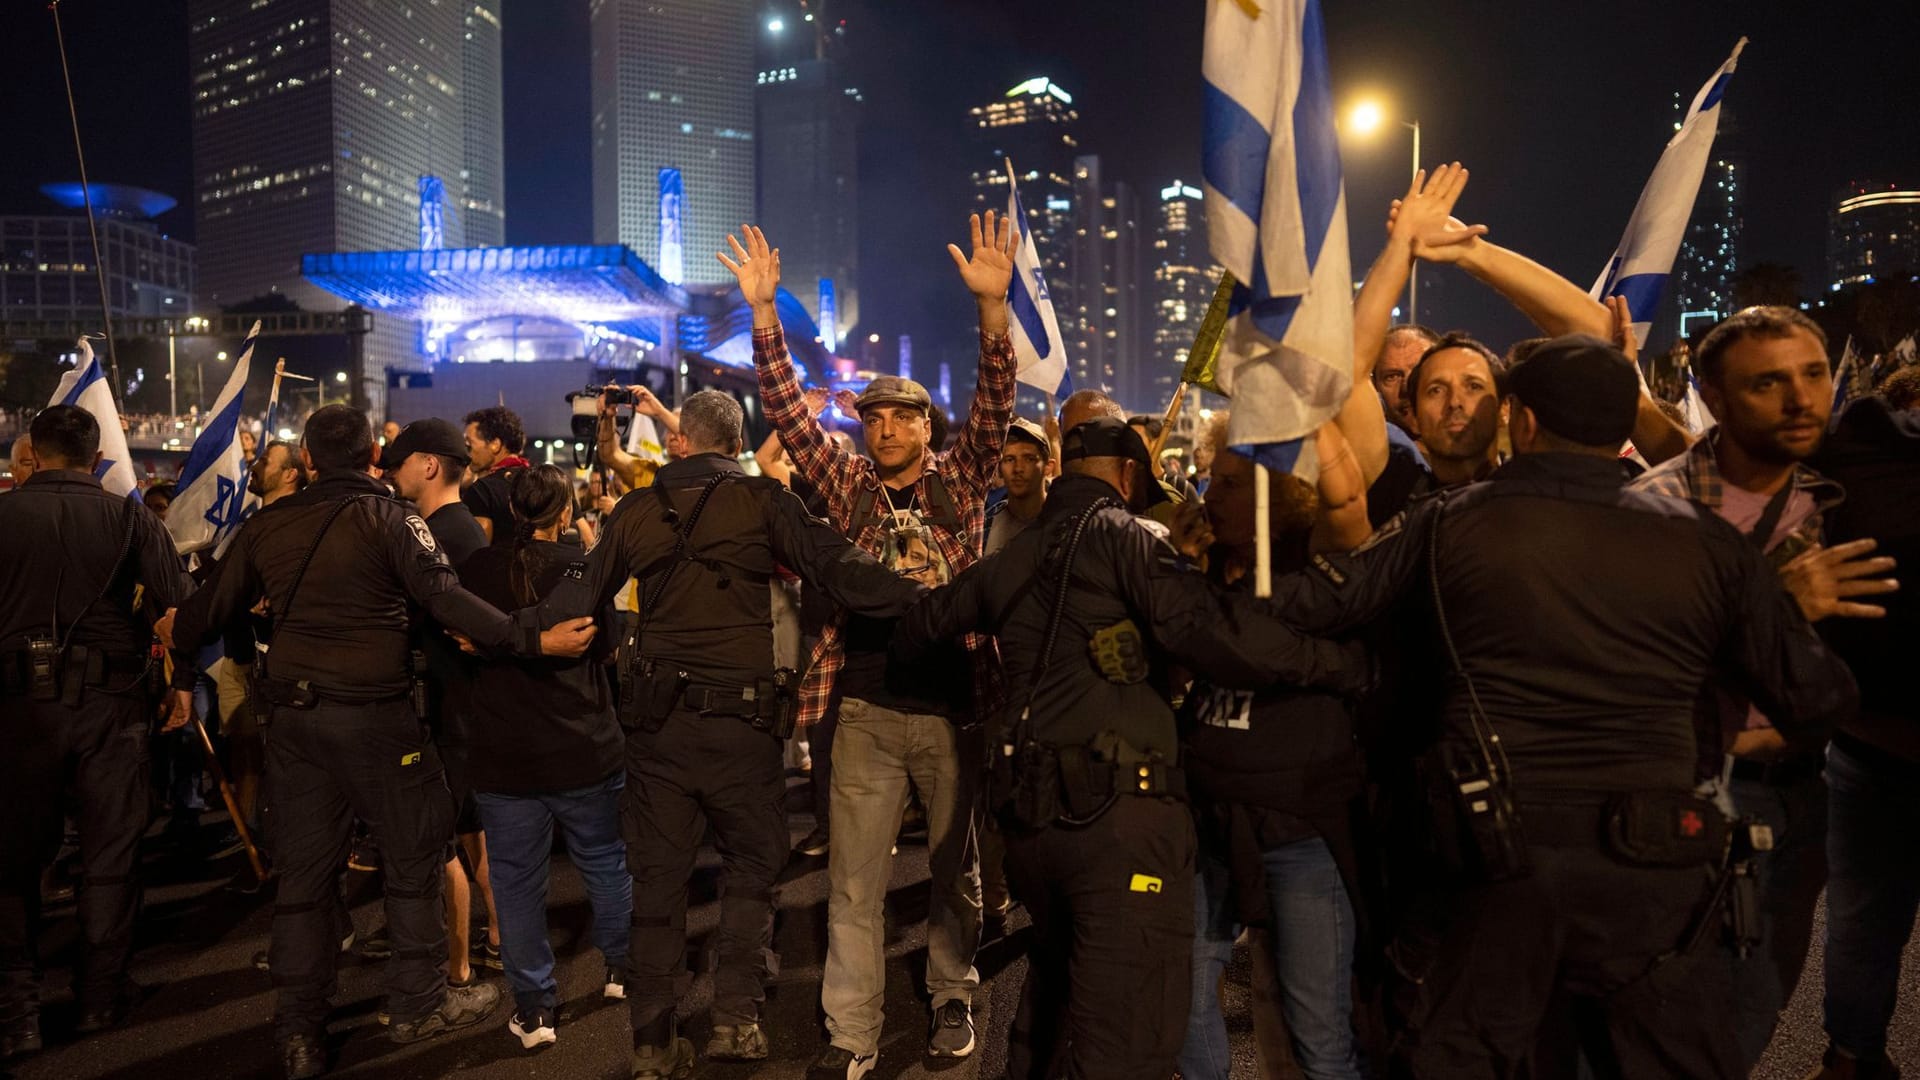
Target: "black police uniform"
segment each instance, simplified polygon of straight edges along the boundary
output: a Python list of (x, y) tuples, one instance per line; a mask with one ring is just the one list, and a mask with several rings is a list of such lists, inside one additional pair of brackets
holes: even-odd
[(775, 691), (769, 584), (776, 561), (850, 611), (877, 618), (898, 617), (922, 590), (887, 569), (805, 510), (799, 499), (773, 480), (745, 476), (736, 460), (706, 452), (662, 466), (652, 487), (629, 494), (616, 506), (580, 580), (562, 582), (538, 610), (545, 621), (589, 613), (606, 605), (629, 577), (639, 578), (642, 608), (633, 688), (637, 707), (622, 709), (628, 736), (624, 827), (635, 888), (629, 995), (635, 1047), (677, 1048), (673, 1008), (684, 991), (687, 890), (705, 819), (714, 829), (727, 875), (715, 945), (713, 1024), (738, 1026), (758, 1022), (765, 982), (772, 973), (772, 887), (789, 851), (784, 809), (783, 737), (774, 728), (779, 710), (792, 710), (797, 681)]
[[(83, 1018), (99, 1023), (123, 1007), (137, 898), (136, 851), (148, 814), (148, 734), (156, 697), (151, 622), (166, 608), (178, 605), (191, 587), (166, 528), (139, 500), (110, 495), (91, 474), (77, 470), (41, 470), (0, 501), (0, 714), (6, 737), (0, 753), (0, 788), (10, 808), (0, 839), (0, 1025), (32, 1024), (40, 1003), (32, 949), (42, 870), (59, 848), (68, 777), (78, 798), (84, 872), (76, 903), (85, 949), (73, 984)], [(142, 611), (135, 611), (135, 587), (143, 587)]]
[[(960, 574), (950, 587), (931, 593), (901, 622), (892, 647), (896, 664), (910, 665), (933, 645), (971, 631), (996, 634), (1016, 704), (1031, 686), (1030, 737), (1041, 749), (1033, 791), (1054, 787), (1055, 811), (1020, 812), (1028, 820), (1014, 825), (1002, 811), (1010, 882), (1032, 915), (1037, 936), (1009, 1052), (1009, 1076), (1163, 1079), (1172, 1071), (1188, 1017), (1194, 910), (1195, 837), (1178, 768), (1175, 717), (1168, 703), (1168, 663), (1181, 663), (1227, 686), (1257, 687), (1280, 681), (1341, 691), (1361, 689), (1367, 679), (1367, 658), (1359, 649), (1301, 637), (1246, 596), (1217, 589), (1123, 507), (1113, 486), (1096, 477), (1069, 475), (1053, 483), (1039, 518), (1001, 550)], [(1036, 686), (1055, 596), (1065, 596), (1051, 660)], [(1058, 581), (1068, 539), (1084, 515), (1087, 523), (1072, 556), (1070, 587), (1062, 594)], [(1112, 629), (1131, 620), (1133, 635)], [(1027, 737), (1014, 720), (1014, 739)]]
[[(458, 630), (483, 649), (538, 655), (538, 629), (516, 632), (512, 619), (464, 591), (425, 522), (377, 481), (352, 471), (329, 471), (303, 491), (280, 500), (249, 518), (208, 583), (180, 608), (174, 628), (175, 646), (191, 650), (265, 596), (273, 609), (271, 648), (256, 662), (254, 694), (271, 706), (265, 783), (273, 793), (279, 884), (269, 965), (279, 994), (275, 1022), (280, 1039), (319, 1034), (324, 1024), (339, 945), (329, 921), (337, 877), (347, 857), (353, 818), (367, 821), (381, 846), (386, 877), (385, 905), (394, 951), (387, 969), (388, 1010), (395, 1025), (418, 1020), (438, 1007), (445, 992), (445, 928), (441, 894), (452, 810), (439, 758), (411, 700), (414, 686), (409, 644), (409, 601), (418, 603), (438, 624)], [(192, 670), (176, 668), (175, 686), (191, 685)], [(295, 575), (310, 552), (311, 561), (295, 585)]]
[[(1439, 756), (1433, 759), (1436, 858), (1431, 887), (1395, 943), (1395, 965), (1416, 983), (1400, 1056), (1419, 1077), (1511, 1075), (1531, 1056), (1551, 999), (1569, 997), (1579, 1031), (1605, 1033), (1585, 1049), (1603, 1075), (1717, 1077), (1744, 1075), (1732, 1028), (1727, 967), (1713, 960), (1720, 915), (1713, 872), (1726, 830), (1709, 805), (1692, 797), (1697, 752), (1692, 703), (1716, 671), (1746, 690), (1790, 737), (1850, 714), (1857, 694), (1846, 667), (1822, 646), (1751, 543), (1712, 513), (1681, 501), (1622, 489), (1628, 471), (1614, 458), (1541, 452), (1517, 457), (1488, 481), (1416, 504), (1350, 556), (1316, 557), (1312, 568), (1275, 581), (1273, 606), (1313, 632), (1338, 633), (1379, 616), (1403, 589), (1429, 589), (1465, 671), (1447, 680)], [(1517, 829), (1472, 831), (1501, 800), (1462, 764), (1495, 757), (1473, 737), (1477, 706), (1482, 738), (1499, 737)], [(1501, 842), (1518, 838), (1519, 859), (1486, 858)]]

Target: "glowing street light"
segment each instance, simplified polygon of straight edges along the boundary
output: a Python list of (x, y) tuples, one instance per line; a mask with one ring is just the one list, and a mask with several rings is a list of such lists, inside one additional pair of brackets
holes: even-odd
[(778, 16), (774, 16), (767, 21), (766, 27), (769, 32), (774, 34), (778, 34), (782, 33), (785, 27), (784, 19)]
[[(1354, 135), (1363, 137), (1371, 135), (1385, 126), (1388, 119), (1385, 107), (1376, 100), (1362, 100), (1349, 109), (1347, 128)], [(1417, 119), (1399, 121), (1401, 125), (1412, 132), (1412, 164), (1410, 175), (1417, 176), (1420, 169), (1420, 150), (1421, 128)], [(1417, 322), (1418, 267), (1409, 279), (1408, 321)]]
[(348, 380), (348, 376), (346, 372), (342, 371), (340, 372), (336, 372), (335, 379), (336, 383), (344, 385)]

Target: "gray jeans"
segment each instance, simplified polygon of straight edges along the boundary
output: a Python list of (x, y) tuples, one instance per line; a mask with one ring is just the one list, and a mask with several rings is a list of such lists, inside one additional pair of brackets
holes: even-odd
[(974, 822), (978, 796), (977, 735), (962, 734), (945, 716), (905, 713), (853, 699), (843, 700), (833, 746), (829, 864), (828, 951), (823, 973), (822, 1002), (832, 1043), (858, 1054), (877, 1053), (882, 1023), (886, 968), (885, 902), (891, 878), (891, 854), (911, 786), (919, 792), (927, 811), (932, 891), (928, 921), (927, 987), (936, 1008), (950, 1000), (970, 1001), (980, 979), (972, 964), (980, 938), (982, 917)]

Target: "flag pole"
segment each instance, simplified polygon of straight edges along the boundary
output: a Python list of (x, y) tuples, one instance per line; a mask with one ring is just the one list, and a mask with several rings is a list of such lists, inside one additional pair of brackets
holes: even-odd
[(275, 437), (273, 424), (277, 417), (282, 379), (286, 378), (314, 382), (314, 378), (286, 371), (285, 357), (281, 357), (276, 360), (266, 415), (266, 438), (269, 442)]
[(1255, 594), (1257, 598), (1270, 598), (1272, 594), (1271, 551), (1270, 494), (1271, 477), (1269, 469), (1256, 461), (1255, 466), (1255, 525), (1256, 535)]
[(1183, 381), (1177, 385), (1164, 415), (1161, 431), (1150, 448), (1150, 453), (1156, 464), (1174, 425), (1180, 416), (1184, 397), (1189, 385)]
[(91, 196), (91, 190), (85, 161), (59, 11), (60, 0), (50, 0), (49, 9), (52, 14), (80, 176), (83, 200), (90, 236), (96, 280), (100, 295), (105, 341), (112, 381), (110, 393), (118, 409), (124, 391), (117, 360), (110, 305), (110, 297)]

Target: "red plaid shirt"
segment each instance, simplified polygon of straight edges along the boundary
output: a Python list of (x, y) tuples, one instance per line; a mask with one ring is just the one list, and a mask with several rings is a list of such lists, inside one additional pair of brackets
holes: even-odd
[[(950, 450), (936, 456), (913, 487), (920, 506), (930, 506), (926, 477), (937, 472), (964, 527), (964, 532), (935, 524), (932, 536), (956, 575), (979, 559), (984, 537), (985, 501), (994, 479), (1015, 400), (1017, 364), (1009, 335), (982, 332), (977, 391), (967, 420)], [(764, 413), (781, 438), (794, 467), (827, 501), (829, 520), (863, 550), (879, 558), (887, 531), (877, 518), (855, 526), (851, 519), (862, 490), (880, 494), (873, 461), (848, 451), (830, 438), (808, 408), (779, 327), (753, 331), (754, 354)], [(824, 630), (801, 686), (798, 724), (806, 727), (827, 713), (837, 675), (844, 665), (843, 613), (838, 613)], [(990, 636), (970, 634), (964, 640), (973, 662), (975, 715), (988, 714), (999, 702), (1001, 678), (997, 652)]]

